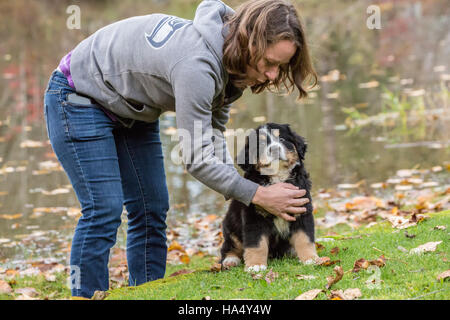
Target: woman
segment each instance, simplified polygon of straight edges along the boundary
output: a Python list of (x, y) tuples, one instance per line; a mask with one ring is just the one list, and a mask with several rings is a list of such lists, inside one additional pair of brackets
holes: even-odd
[[(114, 245), (124, 204), (128, 212), (127, 255), (131, 286), (164, 277), (166, 260), (166, 214), (169, 208), (158, 122), (159, 115), (164, 111), (175, 110), (178, 130), (194, 135), (194, 129), (202, 128), (202, 142), (182, 137), (182, 156), (188, 172), (207, 186), (224, 195), (226, 199), (234, 198), (248, 205), (253, 202), (275, 215), (290, 221), (296, 220), (293, 215), (304, 213), (305, 191), (284, 183), (263, 187), (239, 176), (227, 151), (224, 159), (218, 159), (214, 150), (226, 146), (222, 132), (228, 119), (230, 103), (239, 98), (247, 86), (257, 94), (271, 85), (276, 88), (285, 87), (291, 90), (296, 87), (301, 97), (306, 96), (302, 82), (316, 76), (310, 62), (304, 33), (294, 6), (283, 0), (258, 0), (244, 3), (235, 12), (219, 0), (205, 0), (200, 4), (192, 21), (161, 14), (155, 14), (126, 19), (104, 27), (77, 45), (75, 49), (63, 58), (57, 70), (53, 72), (45, 96), (45, 114), (49, 138), (54, 151), (68, 176), (82, 208), (82, 214), (74, 234), (70, 258), (73, 296), (90, 298), (96, 290), (108, 290), (108, 261), (110, 248)], [(206, 133), (217, 128), (214, 138)]]

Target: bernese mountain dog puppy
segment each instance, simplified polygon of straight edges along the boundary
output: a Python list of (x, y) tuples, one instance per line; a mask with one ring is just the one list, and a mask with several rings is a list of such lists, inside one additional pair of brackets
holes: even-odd
[(306, 196), (310, 200), (305, 206), (307, 210), (304, 214), (296, 215), (296, 221), (290, 222), (276, 216), (253, 204), (247, 206), (236, 200), (232, 201), (223, 221), (222, 226), (224, 241), (221, 248), (221, 260), (222, 268), (226, 269), (239, 265), (243, 257), (245, 264), (245, 271), (256, 272), (266, 269), (268, 258), (282, 257), (287, 254), (297, 256), (302, 263), (313, 263), (317, 257), (314, 239), (314, 225), (312, 199), (310, 194), (311, 184), (303, 163), (307, 147), (304, 138), (298, 135), (286, 124), (268, 123), (259, 127), (246, 137), (246, 145), (238, 156), (237, 162), (244, 172), (244, 177), (264, 186), (282, 182), (290, 183), (306, 191)]

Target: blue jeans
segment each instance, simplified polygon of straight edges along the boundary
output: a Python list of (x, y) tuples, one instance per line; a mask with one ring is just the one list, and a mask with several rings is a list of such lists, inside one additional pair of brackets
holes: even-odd
[(76, 104), (67, 101), (67, 95), (76, 91), (68, 85), (66, 77), (60, 71), (55, 71), (52, 75), (45, 93), (44, 112), (49, 140), (58, 159), (65, 171), (80, 203), (82, 215), (79, 220), (73, 237), (70, 260), (71, 267), (72, 295), (91, 298), (95, 290), (108, 290), (109, 286), (108, 264), (110, 249), (115, 243), (118, 228), (121, 223), (121, 215), (125, 204), (128, 214), (127, 245), (127, 257), (129, 272), (129, 285), (137, 285), (163, 277), (165, 272), (167, 251), (166, 238), (166, 217), (169, 206), (169, 199), (164, 168), (162, 148), (159, 133), (159, 120), (151, 123), (136, 120), (130, 129), (119, 122), (113, 122), (97, 104)]

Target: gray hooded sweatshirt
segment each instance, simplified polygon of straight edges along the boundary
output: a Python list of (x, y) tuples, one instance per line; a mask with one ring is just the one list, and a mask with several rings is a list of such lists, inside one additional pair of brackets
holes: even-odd
[[(224, 35), (227, 31), (223, 30), (224, 16), (235, 13), (232, 9), (219, 0), (204, 0), (198, 7), (193, 21), (163, 14), (154, 14), (134, 17), (116, 22), (99, 30), (83, 41), (74, 49), (71, 59), (70, 70), (77, 92), (92, 97), (105, 108), (122, 117), (154, 123), (164, 111), (175, 111), (183, 162), (191, 175), (212, 189), (222, 194), (227, 200), (233, 198), (249, 206), (257, 188), (257, 184), (240, 176), (234, 165), (227, 148), (223, 133), (229, 117), (230, 103), (241, 96), (243, 92), (227, 84), (229, 77), (222, 64)], [(198, 140), (199, 130), (202, 134)]]

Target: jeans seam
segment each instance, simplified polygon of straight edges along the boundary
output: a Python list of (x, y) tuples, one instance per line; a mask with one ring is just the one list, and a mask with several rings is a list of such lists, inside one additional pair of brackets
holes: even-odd
[(133, 157), (130, 151), (129, 146), (127, 142), (127, 136), (125, 132), (124, 136), (124, 140), (127, 152), (131, 160), (131, 163), (135, 173), (136, 174), (140, 192), (142, 196), (144, 208), (145, 224), (145, 246), (144, 255), (145, 271), (146, 281), (148, 281), (147, 260), (147, 256), (148, 234), (147, 215), (147, 211), (145, 198), (144, 193), (138, 172), (138, 171), (135, 166)]
[[(84, 181), (89, 194), (90, 199), (92, 203), (93, 208), (91, 217), (89, 218), (87, 231), (84, 234), (84, 238), (81, 247), (79, 262), (78, 266), (80, 271), (80, 287), (82, 282), (82, 269), (83, 271), (82, 264), (83, 250), (85, 246), (86, 237), (90, 230), (92, 218), (95, 216), (96, 207), (95, 209), (95, 202), (92, 196), (92, 192), (90, 188), (81, 165), (77, 152), (76, 148), (70, 135), (70, 131), (66, 131), (66, 136), (70, 145), (71, 145), (75, 155), (76, 161), (78, 167), (81, 172), (82, 177)], [(68, 123), (67, 118), (64, 111), (62, 111), (66, 124), (68, 130), (70, 129)], [(79, 295), (81, 289), (76, 289), (75, 288), (76, 292), (75, 296)], [(62, 104), (62, 101), (60, 99), (59, 104)]]

